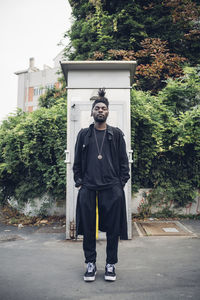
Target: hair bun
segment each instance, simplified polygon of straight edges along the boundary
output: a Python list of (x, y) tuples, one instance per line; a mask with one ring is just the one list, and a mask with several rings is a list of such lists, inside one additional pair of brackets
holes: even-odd
[(99, 98), (100, 97), (104, 97), (106, 93), (105, 90), (105, 88), (102, 88), (101, 90), (101, 87), (98, 91)]
[(101, 102), (105, 104), (107, 107), (108, 109), (109, 105), (109, 102), (107, 98), (105, 96), (105, 88), (99, 88), (98, 92), (98, 96), (94, 96), (91, 98), (90, 99), (90, 100), (94, 100), (94, 101), (92, 105), (92, 110), (96, 104)]

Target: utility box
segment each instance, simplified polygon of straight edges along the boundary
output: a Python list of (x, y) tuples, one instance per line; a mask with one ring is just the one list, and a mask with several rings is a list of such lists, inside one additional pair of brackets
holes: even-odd
[[(67, 100), (67, 148), (66, 152), (67, 174), (67, 188), (66, 211), (66, 239), (70, 239), (75, 237), (75, 222), (76, 204), (78, 191), (74, 184), (73, 175), (74, 148), (78, 132), (82, 128), (88, 127), (93, 122), (93, 118), (91, 117), (92, 97), (97, 96), (99, 88), (105, 88), (106, 96), (109, 101), (109, 116), (107, 120), (107, 123), (112, 126), (118, 127), (124, 132), (128, 156), (131, 170), (132, 157), (131, 140), (130, 98), (130, 90), (132, 86), (136, 65), (136, 61), (67, 61), (61, 63), (62, 70), (67, 84), (68, 93)], [(128, 227), (128, 239), (132, 238), (131, 198), (131, 180), (129, 180), (125, 187), (126, 203)], [(104, 238), (105, 235), (100, 233), (100, 238)]]

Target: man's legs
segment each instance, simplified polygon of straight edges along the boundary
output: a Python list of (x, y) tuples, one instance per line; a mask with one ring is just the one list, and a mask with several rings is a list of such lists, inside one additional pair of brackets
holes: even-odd
[(107, 264), (116, 264), (118, 261), (118, 243), (119, 237), (108, 233), (106, 234), (107, 238), (107, 243), (106, 252), (107, 256), (106, 261)]
[(119, 238), (118, 236), (107, 233), (107, 240), (106, 255), (107, 253), (105, 272), (105, 277), (104, 277), (106, 281), (114, 281), (116, 280), (115, 265), (118, 261), (118, 242)]
[(118, 249), (118, 243), (120, 231), (120, 221), (121, 205), (122, 201), (123, 193), (121, 186), (114, 186), (113, 188), (106, 190), (100, 191), (99, 194), (99, 199), (100, 225), (107, 234), (107, 243), (106, 252), (107, 254), (106, 263), (110, 264), (114, 264), (118, 262), (118, 255), (117, 257)]
[(87, 264), (87, 268), (85, 273), (84, 276), (84, 281), (89, 282), (94, 281), (97, 270), (96, 269), (96, 235), (96, 192), (88, 189), (84, 187), (82, 187), (79, 192), (79, 199), (78, 197), (79, 204), (81, 221), (83, 232), (83, 247), (85, 258), (85, 263)]
[(81, 194), (79, 195), (80, 199), (79, 202), (80, 204), (81, 218), (83, 229), (83, 247), (85, 258), (85, 263), (91, 262), (95, 263), (96, 261), (96, 235), (95, 237), (96, 229), (96, 192), (92, 190), (90, 190), (84, 187), (83, 186), (79, 192)]
[(83, 247), (85, 258), (85, 263), (91, 262), (95, 263), (96, 262), (96, 258), (97, 254), (96, 251), (96, 243), (95, 230), (94, 232), (88, 233), (83, 236)]

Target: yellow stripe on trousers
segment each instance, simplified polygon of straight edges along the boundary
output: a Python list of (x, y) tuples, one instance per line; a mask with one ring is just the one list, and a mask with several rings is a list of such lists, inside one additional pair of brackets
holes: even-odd
[(98, 192), (96, 192), (96, 240), (98, 240), (98, 236), (99, 226), (99, 220), (98, 205)]

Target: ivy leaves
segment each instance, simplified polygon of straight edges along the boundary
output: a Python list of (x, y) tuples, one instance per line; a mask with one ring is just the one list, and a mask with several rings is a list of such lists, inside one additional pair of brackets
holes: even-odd
[[(26, 113), (18, 112), (17, 115), (11, 116), (0, 126), (0, 200), (3, 204), (8, 198), (15, 197), (20, 205), (35, 197), (39, 197), (46, 193), (58, 199), (64, 199), (66, 187), (65, 184), (65, 175), (64, 150), (66, 146), (66, 101), (61, 97), (56, 101), (49, 101), (50, 108), (43, 107), (31, 113)], [(43, 105), (48, 102), (43, 96)], [(47, 98), (52, 96), (47, 93)]]
[(135, 188), (140, 187), (150, 187), (154, 188), (150, 197), (151, 201), (157, 201), (157, 204), (166, 201), (166, 204), (173, 200), (176, 207), (183, 206), (194, 201), (196, 195), (194, 190), (200, 187), (200, 105), (200, 80), (198, 68), (186, 68), (184, 77), (174, 80), (168, 80), (167, 86), (156, 96), (153, 96), (148, 93), (134, 90), (132, 93), (131, 114), (132, 126), (132, 148), (134, 152), (133, 177), (133, 184)]

